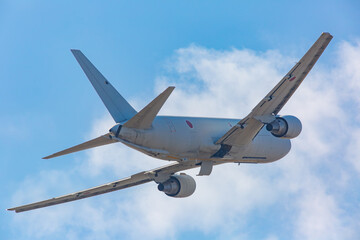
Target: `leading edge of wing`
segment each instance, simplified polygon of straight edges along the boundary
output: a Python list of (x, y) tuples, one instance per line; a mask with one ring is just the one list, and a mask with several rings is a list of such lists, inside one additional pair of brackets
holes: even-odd
[(258, 104), (251, 112), (251, 117), (258, 116), (277, 115), (282, 108), (287, 102), (294, 93), (311, 70), (326, 48), (332, 39), (334, 37), (329, 33), (322, 33), (320, 37), (317, 40), (300, 60), (295, 65), (281, 80)]
[(144, 171), (123, 179), (85, 190), (54, 198), (29, 204), (7, 209), (9, 211), (14, 211), (17, 213), (36, 209), (50, 206), (64, 203), (78, 200), (98, 195), (131, 187), (139, 185), (153, 181), (159, 182), (166, 181), (169, 176), (177, 172), (197, 167), (199, 166), (194, 162), (189, 162), (187, 163), (174, 163), (148, 171)]
[(321, 35), (308, 51), (300, 60), (263, 99), (262, 99), (250, 113), (233, 127), (223, 136), (215, 144), (236, 145), (241, 145), (248, 144), (254, 138), (264, 125), (264, 123), (268, 123), (274, 120), (276, 116), (294, 93), (299, 86), (315, 64), (333, 37), (330, 33), (322, 33)]

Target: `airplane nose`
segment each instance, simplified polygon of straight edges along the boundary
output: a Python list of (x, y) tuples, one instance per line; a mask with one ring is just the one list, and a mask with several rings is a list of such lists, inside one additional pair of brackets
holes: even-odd
[(116, 137), (118, 137), (121, 129), (122, 125), (118, 124), (116, 125), (115, 125), (108, 131), (111, 133)]

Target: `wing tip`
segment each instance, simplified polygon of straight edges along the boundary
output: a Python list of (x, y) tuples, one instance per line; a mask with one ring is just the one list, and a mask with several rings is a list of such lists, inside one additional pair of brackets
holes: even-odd
[(18, 210), (17, 212), (16, 208), (9, 208), (5, 210), (10, 211), (15, 211), (17, 214)]
[(165, 90), (167, 90), (171, 92), (175, 89), (175, 86), (170, 86)]
[(49, 156), (42, 157), (42, 159), (48, 159), (53, 158), (57, 156), (56, 152), (55, 154), (47, 155)]
[(322, 35), (326, 35), (331, 38), (333, 38), (333, 34), (332, 36), (329, 32), (322, 32)]
[(71, 53), (75, 56), (76, 60), (78, 55), (79, 56), (80, 54), (80, 56), (84, 54), (80, 51), (82, 50), (76, 49), (70, 49)]

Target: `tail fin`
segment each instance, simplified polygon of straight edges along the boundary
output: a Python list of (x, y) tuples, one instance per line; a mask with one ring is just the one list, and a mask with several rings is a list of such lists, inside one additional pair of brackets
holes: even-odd
[(91, 148), (92, 148), (109, 144), (117, 142), (117, 141), (113, 139), (109, 133), (99, 137), (83, 143), (70, 148), (64, 150), (45, 157), (42, 159), (48, 159), (76, 152)]
[(93, 86), (107, 108), (116, 123), (119, 123), (130, 119), (137, 113), (132, 107), (118, 92), (106, 79), (96, 68), (85, 56), (80, 50), (76, 50), (72, 49), (71, 51), (80, 65), (83, 70)]
[(165, 102), (174, 89), (176, 87), (168, 87), (167, 89), (158, 96), (132, 118), (123, 125), (125, 127), (129, 128), (146, 129), (150, 128), (154, 119)]

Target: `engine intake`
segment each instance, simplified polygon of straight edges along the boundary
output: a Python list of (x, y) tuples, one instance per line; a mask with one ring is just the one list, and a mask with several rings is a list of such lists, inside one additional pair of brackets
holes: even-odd
[(276, 117), (276, 120), (266, 125), (266, 129), (271, 132), (272, 135), (276, 137), (290, 139), (297, 137), (301, 132), (302, 128), (302, 125), (300, 120), (294, 116), (286, 115), (287, 116), (282, 116)]
[(158, 190), (163, 192), (167, 195), (173, 197), (181, 198), (183, 197), (187, 197), (193, 194), (196, 188), (196, 183), (194, 179), (190, 176), (185, 174), (181, 174), (179, 175), (175, 175), (171, 176), (168, 180), (158, 185)]

